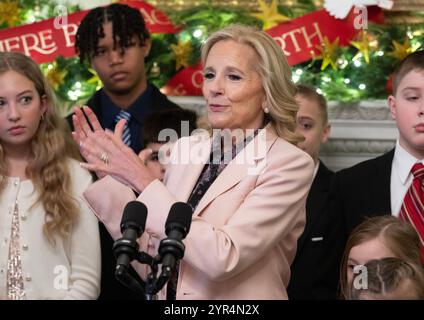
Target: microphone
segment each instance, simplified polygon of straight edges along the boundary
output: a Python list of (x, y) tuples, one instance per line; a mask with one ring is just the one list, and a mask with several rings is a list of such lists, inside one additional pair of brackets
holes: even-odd
[(117, 260), (115, 276), (117, 276), (128, 269), (130, 262), (137, 256), (139, 247), (137, 240), (142, 234), (144, 232), (147, 216), (147, 208), (143, 203), (136, 201), (131, 201), (125, 206), (120, 226), (123, 237), (116, 241), (115, 242), (112, 249)]
[(189, 232), (193, 213), (192, 208), (187, 203), (181, 202), (175, 202), (172, 206), (165, 224), (165, 232), (167, 237), (160, 242), (159, 250), (159, 254), (162, 258), (162, 277), (169, 277), (172, 271), (176, 267), (176, 262), (184, 256), (185, 247), (182, 241)]

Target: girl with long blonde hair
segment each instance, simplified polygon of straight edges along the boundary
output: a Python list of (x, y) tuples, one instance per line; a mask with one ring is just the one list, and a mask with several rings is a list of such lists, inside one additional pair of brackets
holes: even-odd
[(3, 240), (0, 245), (0, 297), (7, 299), (96, 299), (99, 292), (100, 270), (100, 253), (98, 227), (97, 221), (82, 199), (81, 194), (91, 183), (91, 174), (79, 167), (78, 150), (70, 138), (66, 123), (56, 113), (52, 94), (37, 64), (21, 53), (0, 52), (0, 238)]

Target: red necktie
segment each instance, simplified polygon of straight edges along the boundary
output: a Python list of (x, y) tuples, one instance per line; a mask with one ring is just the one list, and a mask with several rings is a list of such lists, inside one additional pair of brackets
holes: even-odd
[(416, 163), (413, 167), (411, 171), (414, 177), (413, 181), (405, 196), (400, 212), (399, 217), (401, 220), (408, 221), (412, 224), (417, 231), (419, 235), (421, 242), (421, 257), (424, 262), (424, 188), (423, 184), (424, 172), (424, 165), (421, 163)]

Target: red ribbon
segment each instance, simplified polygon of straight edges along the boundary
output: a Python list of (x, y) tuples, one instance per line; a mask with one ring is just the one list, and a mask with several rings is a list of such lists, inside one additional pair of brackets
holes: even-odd
[[(76, 54), (74, 49), (75, 37), (80, 22), (90, 10), (86, 10), (67, 15), (64, 17), (58, 17), (31, 24), (8, 29), (0, 30), (0, 51), (19, 51), (29, 56), (38, 63), (42, 63), (54, 61), (57, 56), (71, 57)], [(168, 19), (163, 13), (151, 5), (141, 1), (131, 1), (127, 2), (122, 2), (140, 10), (144, 17), (148, 30), (152, 33), (175, 33), (179, 31)]]
[[(357, 14), (352, 10), (348, 17), (344, 20), (333, 18), (326, 10), (322, 9), (305, 15), (287, 22), (284, 22), (270, 29), (266, 30), (278, 43), (286, 55), (289, 65), (295, 65), (310, 60), (314, 54), (320, 54), (316, 47), (322, 43), (325, 36), (332, 42), (338, 37), (340, 46), (347, 46), (354, 37), (362, 29), (356, 29), (355, 26), (360, 20), (361, 10)], [(201, 91), (197, 80), (194, 86), (191, 80), (193, 73), (200, 74), (202, 66), (198, 65), (197, 66), (184, 69), (178, 72), (167, 84), (164, 88), (172, 95), (200, 95)], [(379, 23), (384, 23), (382, 10), (375, 6), (367, 7), (368, 21)]]

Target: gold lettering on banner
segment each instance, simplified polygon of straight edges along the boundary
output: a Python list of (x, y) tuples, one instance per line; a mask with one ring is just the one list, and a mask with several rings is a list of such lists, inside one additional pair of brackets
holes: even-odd
[[(13, 51), (13, 49), (19, 49), (19, 37), (14, 37), (12, 38), (11, 38), (4, 40), (5, 44), (5, 51)], [(13, 45), (12, 41), (16, 41), (15, 45), (14, 43)]]
[[(78, 28), (78, 24), (68, 24), (62, 28), (63, 32), (66, 42), (66, 47), (73, 47), (75, 43), (75, 38), (74, 36), (76, 35)], [(73, 37), (72, 41), (71, 38), (71, 37)]]
[[(22, 45), (24, 50), (25, 55), (31, 56), (31, 49), (39, 53), (47, 55), (52, 53), (56, 51), (57, 47), (54, 41), (47, 45), (47, 41), (52, 40), (52, 30), (48, 30), (39, 31), (38, 34), (28, 34), (21, 36)], [(32, 45), (29, 44), (29, 39), (32, 39)], [(41, 47), (39, 46), (41, 42)]]
[(155, 23), (164, 25), (168, 25), (169, 23), (166, 19), (166, 18), (163, 14), (163, 16), (165, 19), (166, 20), (161, 20), (160, 17), (157, 16), (158, 11), (156, 10), (152, 10), (151, 15), (152, 13), (152, 17), (155, 22)]
[(31, 56), (31, 51), (35, 51), (39, 53), (47, 55), (51, 54), (57, 50), (56, 44), (53, 40), (52, 35), (52, 30), (49, 29), (41, 31), (37, 33), (31, 33), (25, 34), (19, 37), (14, 37), (6, 39), (0, 41), (0, 51), (23, 51), (26, 56)]
[(274, 39), (279, 45), (283, 51), (286, 56), (290, 56), (290, 52), (288, 52), (285, 50), (286, 46), (286, 42), (283, 40), (282, 36), (277, 36), (272, 38), (274, 38)]
[(144, 18), (145, 22), (149, 24), (153, 24), (155, 23), (153, 19), (148, 13), (145, 9), (141, 8), (140, 7), (140, 11), (141, 13)]
[(314, 21), (313, 26), (315, 29), (315, 33), (313, 33), (309, 36), (307, 35), (306, 28), (304, 27), (301, 28), (306, 42), (308, 48), (311, 48), (312, 46), (311, 42), (310, 40), (315, 37), (318, 36), (319, 43), (322, 43), (324, 40), (320, 30), (319, 26), (317, 22), (315, 22)]
[(203, 72), (201, 70), (197, 70), (197, 71), (193, 73), (191, 79), (192, 85), (196, 88), (200, 88), (202, 87), (203, 79)]
[(295, 48), (295, 52), (300, 52), (301, 50), (297, 41), (295, 34), (297, 32), (301, 33), (301, 30), (297, 29), (294, 30), (289, 32), (283, 35), (284, 38), (288, 36), (290, 36), (292, 42)]
[(161, 20), (159, 16), (158, 18), (158, 11), (156, 10), (152, 10), (149, 14), (145, 9), (141, 8), (139, 9), (143, 16), (146, 22), (146, 23), (153, 24), (157, 24), (168, 25), (169, 23), (169, 22), (165, 20)]
[(316, 21), (313, 25), (315, 32), (308, 34), (305, 26), (298, 28), (282, 34), (281, 36), (275, 36), (274, 39), (280, 46), (286, 56), (290, 56), (291, 52), (287, 51), (286, 48), (289, 40), (293, 44), (294, 52), (299, 52), (303, 49), (303, 46), (299, 45), (299, 37), (305, 41), (307, 49), (313, 46), (311, 41), (314, 37), (318, 37), (317, 43), (322, 43), (323, 39), (319, 26)]
[[(22, 43), (25, 55), (30, 56), (30, 50), (35, 50), (39, 44), (39, 41), (37, 36), (38, 35), (30, 33), (32, 34), (26, 34), (21, 37), (22, 39)], [(32, 44), (30, 44), (30, 40), (32, 39)]]
[[(47, 50), (45, 51), (40, 51), (41, 53), (48, 54), (52, 53), (57, 50), (56, 43), (53, 41), (52, 36), (52, 31), (53, 30), (49, 29), (47, 30), (46, 30), (39, 32), (41, 43), (41, 48)], [(47, 41), (51, 41), (51, 43), (47, 45)]]
[(172, 95), (177, 96), (187, 95), (186, 94), (187, 92), (186, 91), (183, 84), (178, 84), (172, 91)]

